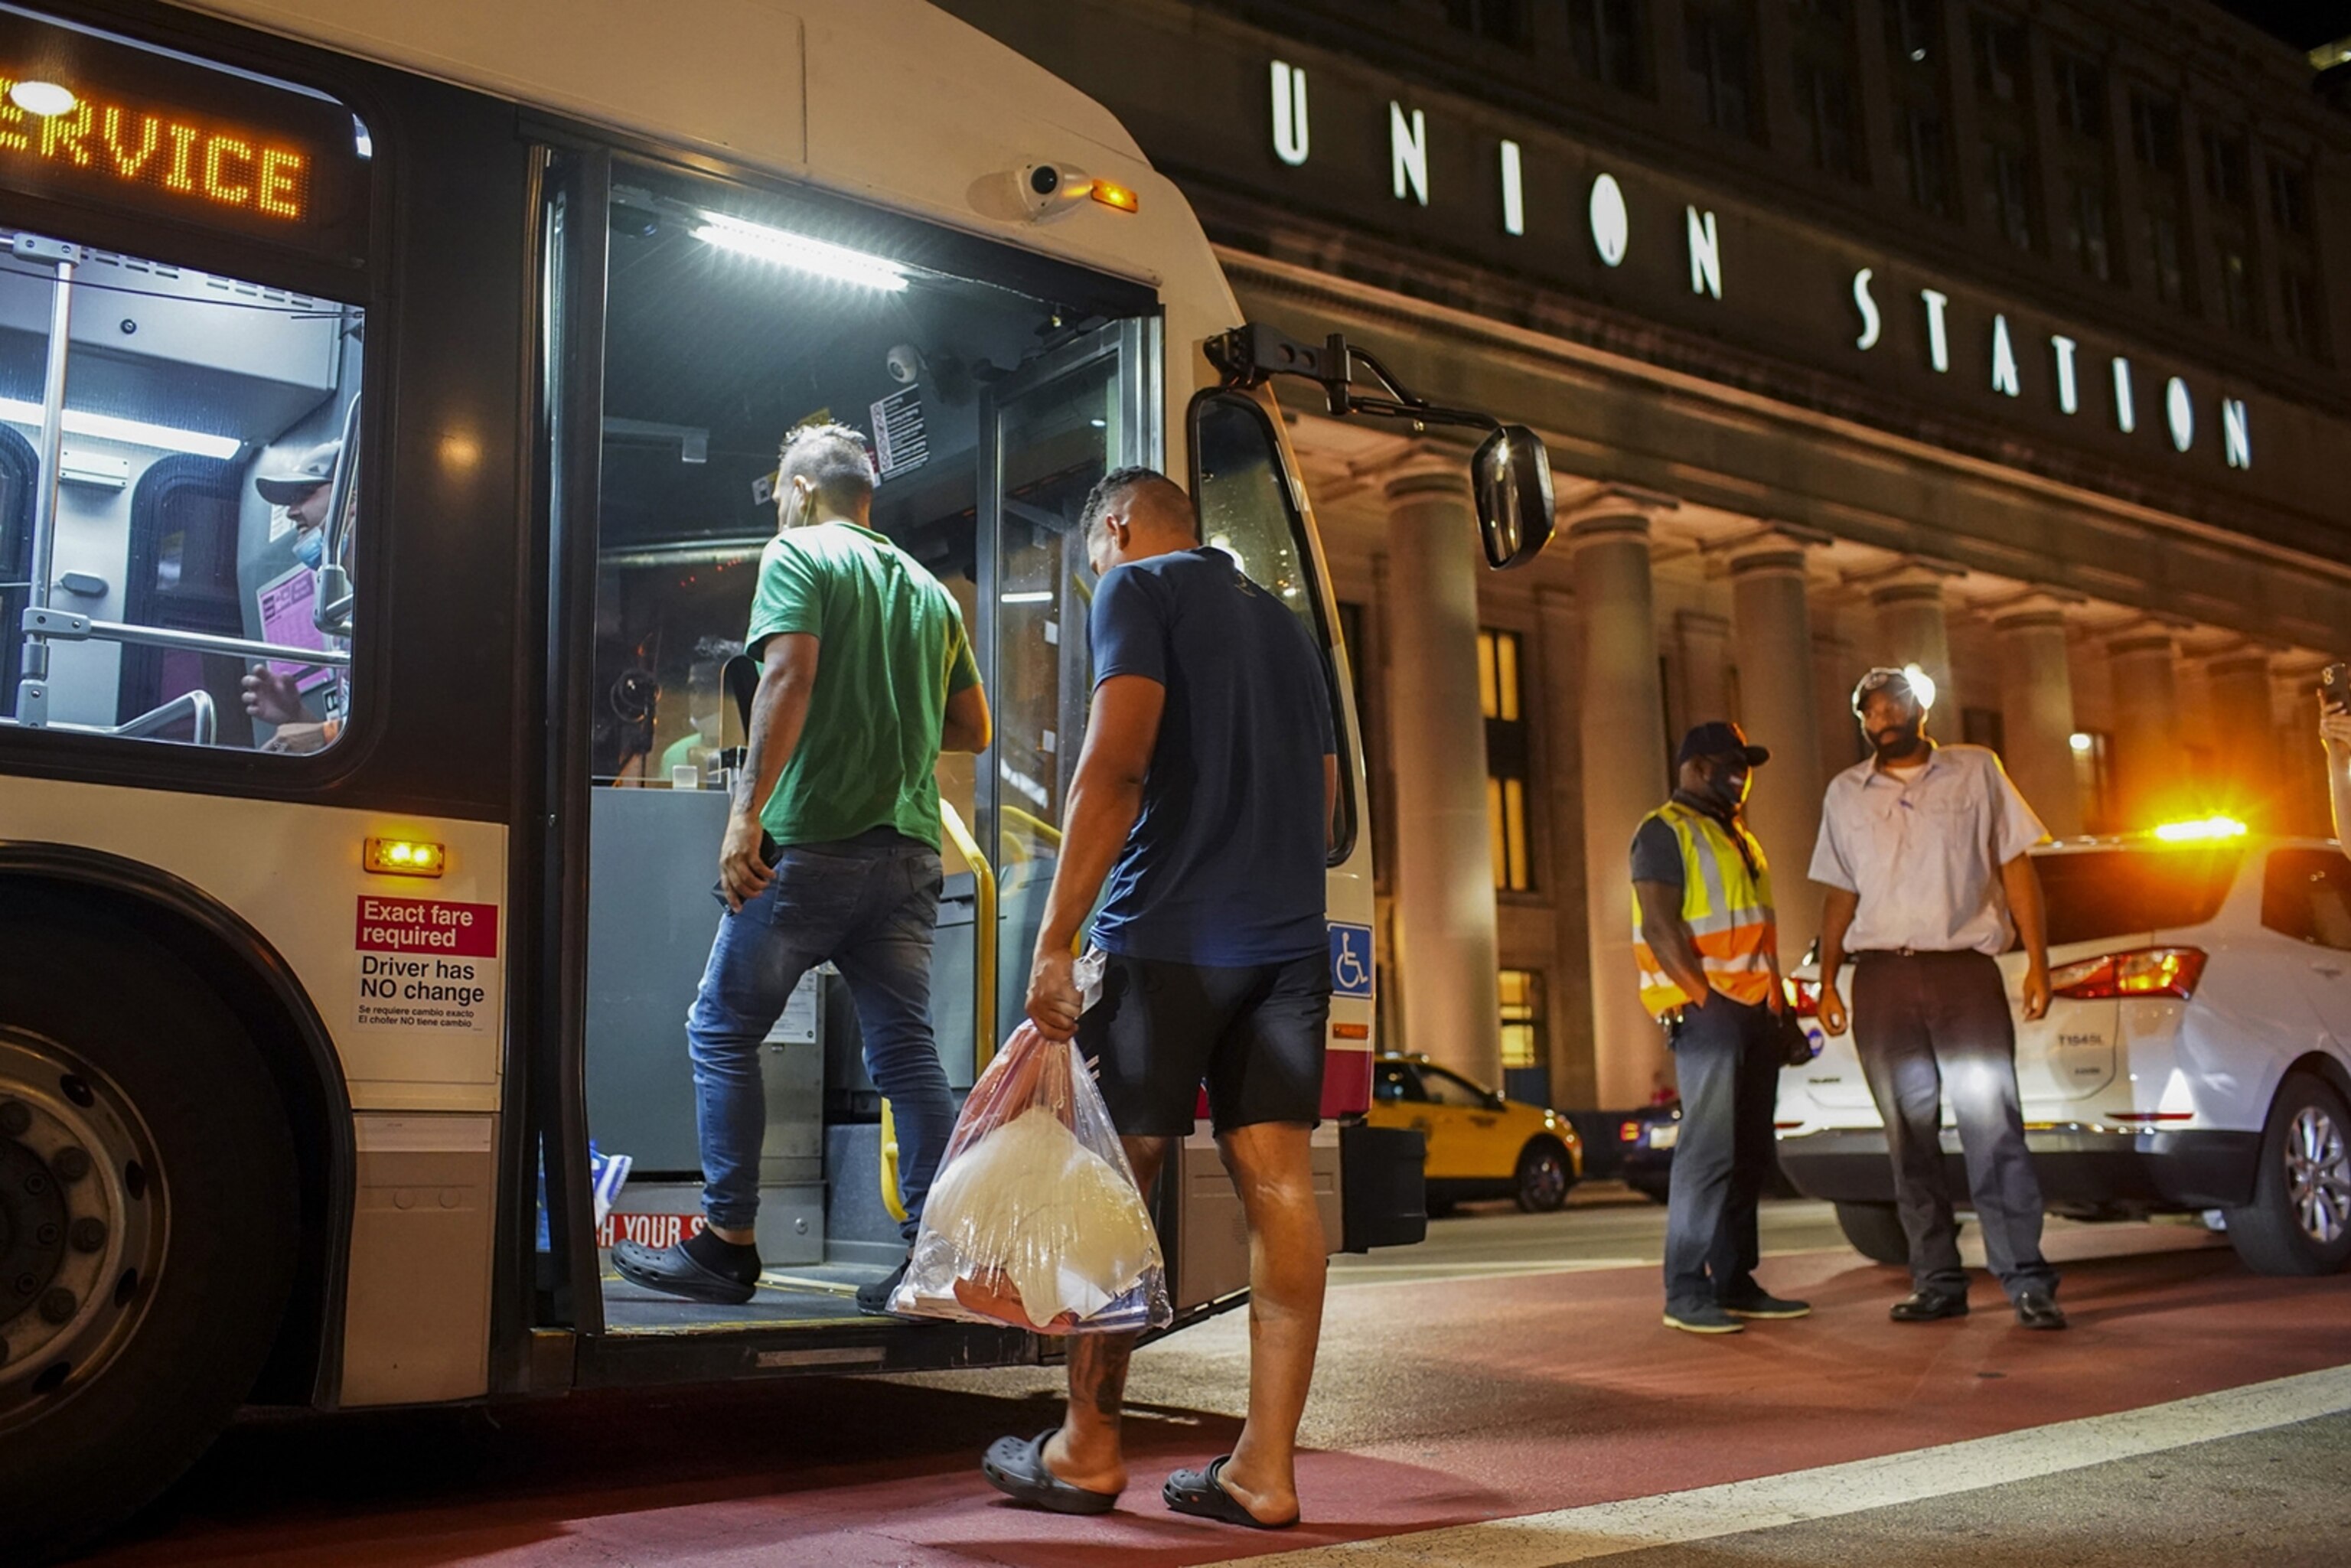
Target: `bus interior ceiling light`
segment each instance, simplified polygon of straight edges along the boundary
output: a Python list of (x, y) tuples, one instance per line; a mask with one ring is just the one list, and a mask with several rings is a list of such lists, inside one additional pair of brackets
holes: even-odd
[(908, 286), (907, 269), (894, 261), (746, 221), (705, 211), (701, 224), (691, 231), (694, 237), (712, 246), (814, 275), (887, 292), (902, 291)]
[(79, 101), (71, 89), (54, 82), (40, 80), (16, 81), (8, 89), (8, 99), (26, 112), (45, 118), (70, 112)]
[(2153, 829), (2153, 836), (2160, 841), (2170, 843), (2204, 842), (2243, 837), (2249, 831), (2245, 822), (2222, 815), (2216, 815), (2208, 818), (2163, 823)]
[[(216, 435), (68, 408), (63, 416), (64, 430), (68, 434), (218, 459), (236, 456), (244, 444), (238, 437)], [(0, 399), (0, 420), (37, 429), (42, 425), (44, 410), (40, 403), (23, 399)]]

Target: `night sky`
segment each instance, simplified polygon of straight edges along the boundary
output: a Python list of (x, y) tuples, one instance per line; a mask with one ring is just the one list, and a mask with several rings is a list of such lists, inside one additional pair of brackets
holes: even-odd
[(2351, 36), (2351, 0), (2213, 0), (2214, 4), (2268, 32), (2300, 50)]

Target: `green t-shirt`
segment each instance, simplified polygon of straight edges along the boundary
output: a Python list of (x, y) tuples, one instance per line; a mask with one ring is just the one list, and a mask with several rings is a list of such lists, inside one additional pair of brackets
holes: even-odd
[(935, 772), (947, 697), (978, 683), (977, 665), (956, 602), (925, 569), (882, 535), (845, 522), (831, 521), (783, 531), (764, 551), (746, 643), (761, 654), (765, 639), (782, 633), (813, 633), (820, 642), (818, 672), (802, 735), (760, 817), (765, 829), (778, 845), (833, 842), (885, 826), (937, 848), (942, 834)]

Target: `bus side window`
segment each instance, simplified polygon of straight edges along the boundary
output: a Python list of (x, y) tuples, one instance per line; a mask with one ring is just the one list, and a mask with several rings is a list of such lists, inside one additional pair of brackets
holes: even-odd
[[(69, 235), (46, 235), (0, 272), (0, 583), (7, 653), (0, 666), (0, 722), (71, 733), (300, 754), (335, 744), (348, 717), (351, 527), (327, 527), (333, 499), (353, 497), (357, 453), (344, 458), (360, 379), (360, 310), (236, 278), (77, 245)], [(59, 293), (67, 316), (57, 497), (45, 582), (32, 582), (41, 551), (45, 397)], [(20, 634), (25, 609), (38, 606), (68, 617), (45, 639)], [(46, 660), (46, 680), (26, 680)]]

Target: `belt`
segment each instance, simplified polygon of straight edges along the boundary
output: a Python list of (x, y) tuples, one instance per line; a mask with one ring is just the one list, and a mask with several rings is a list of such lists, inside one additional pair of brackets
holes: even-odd
[(1864, 959), (1893, 957), (1914, 958), (1917, 957), (1975, 956), (1989, 956), (1973, 948), (1948, 949), (1936, 949), (1906, 946), (1902, 947), (1861, 950), (1852, 953), (1849, 956), (1856, 963)]

